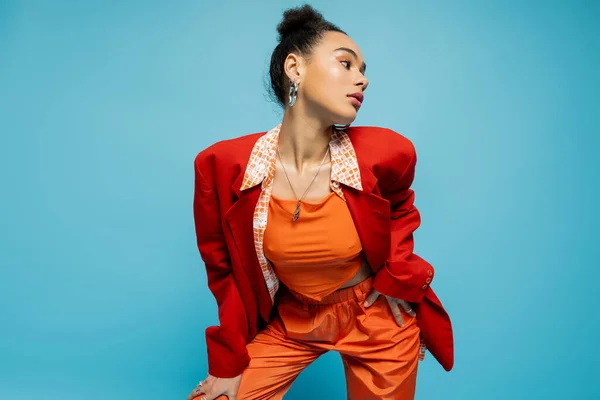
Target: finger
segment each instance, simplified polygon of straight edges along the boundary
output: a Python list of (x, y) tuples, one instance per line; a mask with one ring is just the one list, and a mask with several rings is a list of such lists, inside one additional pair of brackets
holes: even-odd
[(193, 399), (196, 400), (208, 400), (209, 396), (208, 396), (207, 392), (210, 392), (209, 388), (208, 388), (205, 383), (204, 385), (199, 385), (194, 389), (193, 394)]
[[(235, 400), (235, 397), (229, 397), (229, 396), (225, 394), (221, 394), (214, 397), (206, 397), (206, 400)], [(199, 400), (202, 398), (198, 399)]]
[(220, 395), (224, 394), (214, 387), (214, 383), (215, 378), (209, 374), (205, 380), (201, 381), (202, 385), (202, 394), (197, 400), (221, 400), (223, 397)]
[(408, 314), (412, 317), (416, 317), (416, 313), (409, 303), (403, 300), (398, 300), (398, 302), (403, 308), (406, 312)]
[(215, 393), (211, 391), (212, 392), (206, 393), (205, 393), (197, 400), (215, 400), (216, 397), (218, 397), (218, 395), (215, 395)]
[(208, 392), (210, 393), (206, 393), (205, 392), (204, 397), (199, 397), (201, 398), (197, 400), (220, 400), (224, 398), (227, 398), (221, 393), (217, 393), (216, 391), (212, 390)]
[(387, 300), (393, 315), (397, 323), (400, 327), (404, 327), (404, 323), (400, 309), (398, 303), (386, 297)]
[(200, 400), (204, 394), (202, 391), (200, 391), (198, 392), (195, 388), (189, 396), (188, 396), (187, 400)]
[(206, 385), (207, 386), (204, 382), (200, 382), (196, 387), (193, 392), (197, 394), (196, 395), (197, 397), (199, 393), (202, 393), (206, 391), (207, 389)]
[(201, 400), (202, 398), (205, 394), (202, 389), (195, 388), (188, 398), (190, 400)]
[(201, 386), (199, 383), (192, 391), (188, 397), (187, 400), (191, 400), (201, 397), (199, 396), (204, 394), (202, 390)]
[(373, 304), (380, 294), (377, 290), (373, 289), (369, 294), (366, 299), (363, 306), (368, 307)]

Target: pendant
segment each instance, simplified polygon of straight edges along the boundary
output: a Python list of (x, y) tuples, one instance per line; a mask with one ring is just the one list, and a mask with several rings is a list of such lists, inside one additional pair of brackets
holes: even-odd
[(299, 217), (300, 213), (300, 209), (301, 201), (298, 201), (295, 212), (294, 213), (292, 219), (293, 222), (297, 221)]

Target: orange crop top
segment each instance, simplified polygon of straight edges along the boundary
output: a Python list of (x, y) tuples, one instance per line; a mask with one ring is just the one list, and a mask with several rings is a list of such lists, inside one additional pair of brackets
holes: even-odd
[(266, 229), (264, 233), (264, 254), (270, 261), (280, 281), (290, 289), (312, 299), (318, 300), (340, 288), (358, 272), (363, 261), (362, 246), (352, 218), (346, 203), (334, 191), (317, 203), (302, 202), (300, 218), (293, 223), (292, 218), (298, 200), (288, 199), (281, 199), (271, 195)]

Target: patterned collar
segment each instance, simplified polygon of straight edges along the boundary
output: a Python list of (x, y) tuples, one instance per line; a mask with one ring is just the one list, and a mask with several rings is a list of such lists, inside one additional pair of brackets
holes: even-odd
[[(340, 183), (362, 191), (362, 187), (357, 158), (351, 142), (347, 134), (343, 131), (338, 131), (334, 129), (329, 144), (331, 156), (331, 181), (333, 190), (340, 195), (339, 185)], [(274, 175), (276, 163), (276, 151), (280, 130), (282, 123), (278, 125), (259, 138), (253, 148), (244, 176), (240, 191), (253, 187), (265, 180), (270, 181)]]

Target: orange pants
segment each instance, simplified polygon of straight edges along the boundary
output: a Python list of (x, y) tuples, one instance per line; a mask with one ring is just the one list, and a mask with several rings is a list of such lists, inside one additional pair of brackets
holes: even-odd
[(243, 371), (237, 400), (282, 399), (302, 370), (327, 351), (334, 350), (340, 353), (344, 367), (347, 386), (348, 400), (414, 400), (418, 362), (420, 332), (415, 318), (410, 316), (400, 307), (405, 327), (398, 326), (385, 297), (381, 295), (374, 304), (367, 308), (362, 305), (372, 286), (372, 277), (354, 286), (339, 290), (317, 302), (287, 290), (283, 285), (280, 289), (285, 291), (277, 305), (278, 315), (247, 346), (251, 360), (249, 366)]

